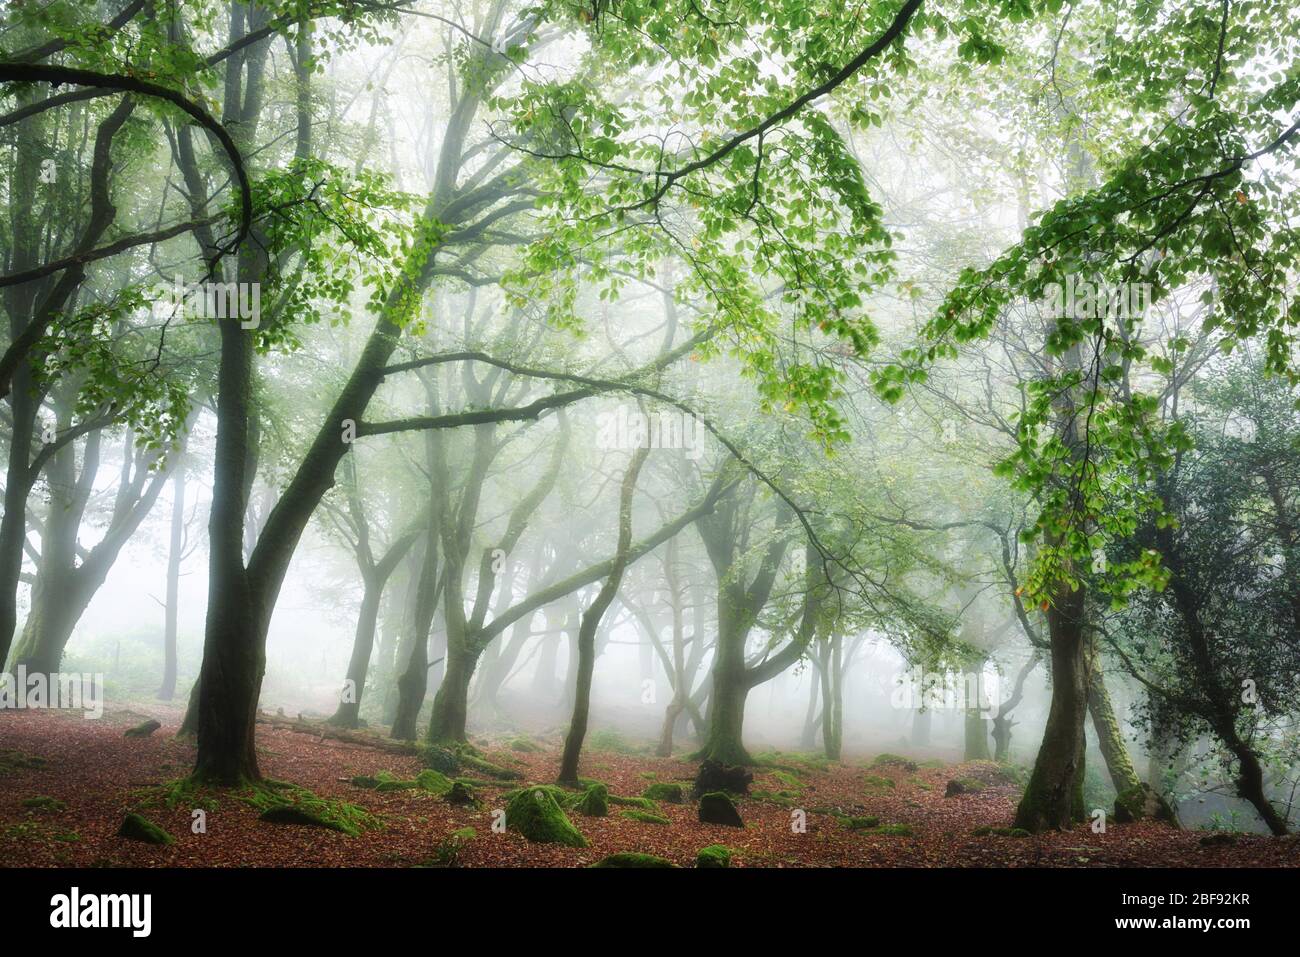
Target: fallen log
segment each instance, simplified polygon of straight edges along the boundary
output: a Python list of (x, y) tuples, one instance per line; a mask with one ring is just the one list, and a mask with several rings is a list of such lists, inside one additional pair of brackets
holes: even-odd
[(256, 722), (275, 728), (313, 735), (320, 739), (336, 740), (341, 742), (374, 749), (388, 753), (406, 756), (414, 756), (418, 754), (417, 744), (413, 743), (382, 738), (376, 735), (363, 732), (340, 729), (321, 722), (308, 721), (300, 717), (295, 719), (258, 712)]

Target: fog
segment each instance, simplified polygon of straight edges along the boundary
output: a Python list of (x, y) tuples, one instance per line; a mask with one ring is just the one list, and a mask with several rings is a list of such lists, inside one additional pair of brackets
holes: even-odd
[(488, 787), (490, 778), (567, 787), (569, 811), (605, 774), (692, 783), (697, 800), (744, 776), (764, 806), (814, 811), (846, 829), (924, 828), (965, 793), (963, 832), (1037, 834), (1142, 821), (1278, 837), (1294, 827), (1300, 770), (1300, 419), (1296, 416), (1294, 76), (1294, 22), (1274, 9), (1236, 21), (1159, 3), (1152, 19), (1105, 3), (974, 12), (965, 5), (715, 3), (660, 4), (421, 0), (304, 12), (284, 3), (7, 5), (1, 133), (5, 510), (0, 536), (0, 656), (8, 694), (30, 675), (102, 675), (107, 727), (159, 721), (170, 767), (198, 786), (236, 787), (292, 775), (296, 736), (337, 748), (320, 780), (350, 801), (376, 768), (349, 765), (356, 747)]

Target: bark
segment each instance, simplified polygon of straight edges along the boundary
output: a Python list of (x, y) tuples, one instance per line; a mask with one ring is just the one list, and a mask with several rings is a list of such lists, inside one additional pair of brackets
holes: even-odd
[(160, 700), (169, 701), (174, 697), (177, 677), (178, 602), (180, 571), (185, 543), (185, 495), (186, 485), (184, 469), (178, 465), (173, 476), (173, 494), (167, 565), (164, 619), (164, 664), (162, 681), (157, 696)]
[(1089, 658), (1084, 631), (1085, 592), (1081, 585), (1075, 592), (1060, 588), (1047, 612), (1052, 668), (1052, 697), (1044, 735), (1029, 782), (1016, 812), (1015, 826), (1037, 833), (1049, 828), (1067, 829), (1084, 816), (1082, 795), (1085, 749), (1085, 725), (1089, 678)]
[(1100, 669), (1094, 662), (1088, 693), (1088, 704), (1098, 744), (1117, 794), (1122, 795), (1141, 787), (1142, 783), (1133, 764)]
[(635, 450), (623, 479), (619, 503), (618, 536), (612, 571), (591, 604), (582, 616), (577, 638), (576, 680), (573, 709), (569, 729), (566, 735), (558, 783), (577, 787), (580, 755), (588, 725), (591, 687), (596, 653), (595, 645), (596, 633), (602, 618), (617, 594), (627, 564), (632, 538), (632, 503), (638, 476), (649, 451), (648, 445)]

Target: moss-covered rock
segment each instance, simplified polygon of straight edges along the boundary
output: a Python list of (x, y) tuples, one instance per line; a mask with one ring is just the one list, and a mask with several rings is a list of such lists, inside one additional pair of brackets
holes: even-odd
[(635, 809), (627, 809), (618, 813), (621, 817), (643, 823), (647, 823), (667, 825), (671, 823), (670, 819), (661, 815), (652, 812)]
[(166, 846), (174, 843), (174, 839), (169, 833), (140, 814), (133, 812), (126, 815), (118, 832), (117, 836), (154, 845)]
[(590, 866), (594, 868), (674, 868), (678, 866), (663, 858), (648, 854), (632, 852), (623, 852), (610, 855)]
[(340, 822), (329, 820), (319, 814), (304, 807), (289, 804), (266, 808), (259, 816), (259, 820), (269, 823), (297, 825), (323, 828), (347, 834), (347, 830)]
[(680, 784), (661, 782), (650, 784), (642, 793), (642, 796), (649, 800), (675, 804), (684, 804), (684, 792)]
[(517, 736), (509, 742), (509, 748), (514, 751), (524, 753), (534, 753), (539, 752), (543, 749), (530, 739), (524, 736)]
[(454, 786), (454, 782), (441, 772), (426, 768), (418, 773), (414, 782), (421, 790), (437, 795), (446, 795)]
[(717, 824), (727, 826), (740, 827), (744, 826), (743, 820), (730, 796), (724, 792), (713, 792), (702, 795), (698, 811), (698, 818), (701, 823)]
[(148, 737), (161, 728), (161, 723), (156, 720), (150, 719), (138, 725), (128, 729), (124, 732), (124, 736), (128, 738), (143, 738)]
[(452, 805), (478, 808), (480, 802), (472, 786), (464, 781), (453, 781), (443, 798)]
[(874, 768), (882, 768), (895, 767), (911, 773), (918, 769), (918, 765), (912, 760), (893, 753), (883, 753), (876, 756), (870, 766)]
[(596, 817), (606, 817), (609, 812), (609, 795), (607, 786), (598, 782), (588, 787), (574, 807), (577, 812), (585, 816)]
[(729, 868), (731, 863), (732, 855), (731, 849), (724, 845), (714, 844), (700, 849), (697, 854), (696, 861), (696, 868)]
[(984, 784), (978, 780), (971, 778), (960, 778), (950, 780), (945, 789), (945, 797), (951, 797), (971, 793), (978, 793), (984, 789)]
[(422, 762), (425, 767), (449, 776), (457, 774), (461, 768), (461, 762), (457, 753), (447, 748), (434, 745), (425, 745), (420, 747), (418, 752)]
[(509, 829), (516, 831), (529, 840), (538, 843), (554, 843), (572, 847), (586, 847), (587, 841), (572, 824), (547, 788), (542, 785), (522, 790), (506, 806), (506, 824)]

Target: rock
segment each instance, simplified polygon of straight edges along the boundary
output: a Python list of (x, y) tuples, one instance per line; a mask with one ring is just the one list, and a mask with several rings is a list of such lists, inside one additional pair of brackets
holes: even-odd
[(124, 732), (124, 736), (130, 738), (143, 738), (148, 737), (161, 728), (161, 723), (156, 720), (150, 719), (134, 727), (128, 729)]
[(288, 824), (317, 827), (346, 833), (346, 829), (339, 824), (324, 819), (300, 807), (287, 805), (269, 808), (259, 816), (259, 820), (270, 823), (281, 824)]
[(983, 785), (977, 780), (963, 778), (950, 780), (945, 789), (945, 797), (951, 797), (964, 794), (972, 793), (976, 793), (983, 790)]
[(732, 851), (724, 845), (715, 844), (701, 848), (697, 854), (696, 863), (696, 868), (730, 868)]
[(711, 793), (723, 791), (743, 795), (748, 794), (749, 786), (753, 781), (753, 774), (742, 766), (725, 766), (720, 762), (707, 758), (700, 765), (694, 785), (693, 793), (698, 797)]
[(544, 788), (534, 787), (523, 790), (510, 801), (506, 808), (506, 827), (537, 843), (555, 843), (573, 847), (585, 847), (587, 843), (585, 838), (571, 823), (552, 795)]
[(682, 786), (674, 783), (658, 782), (650, 785), (644, 790), (642, 796), (653, 801), (660, 801), (675, 804), (684, 804), (684, 796)]
[(155, 845), (170, 845), (174, 843), (174, 838), (163, 829), (139, 814), (134, 812), (126, 814), (117, 836)]
[(449, 776), (457, 773), (460, 769), (460, 760), (456, 753), (448, 749), (436, 746), (422, 746), (419, 751), (424, 767), (432, 769)]
[(589, 786), (574, 808), (582, 815), (594, 817), (606, 817), (609, 812), (609, 799), (608, 788), (603, 784), (597, 783)]
[(1129, 823), (1148, 818), (1166, 823), (1176, 828), (1181, 827), (1175, 810), (1166, 799), (1147, 784), (1144, 783), (1117, 796), (1114, 807), (1116, 823)]
[(743, 821), (734, 803), (729, 795), (723, 792), (714, 792), (705, 794), (701, 797), (698, 812), (698, 818), (701, 823), (706, 823), (737, 827), (744, 827)]
[(648, 854), (631, 852), (624, 852), (610, 855), (590, 866), (594, 868), (674, 868), (678, 866), (663, 858)]
[(445, 795), (445, 800), (451, 804), (461, 806), (477, 807), (479, 803), (476, 795), (470, 786), (460, 781), (455, 781)]

